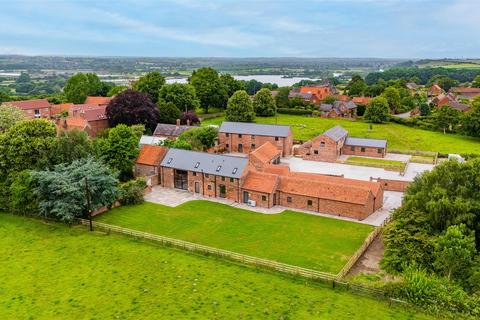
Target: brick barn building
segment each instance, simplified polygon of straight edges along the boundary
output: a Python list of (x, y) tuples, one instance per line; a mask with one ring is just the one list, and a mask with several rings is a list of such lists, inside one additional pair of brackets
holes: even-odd
[(341, 154), (360, 156), (377, 157), (384, 158), (387, 152), (387, 141), (385, 140), (348, 137), (348, 132), (340, 126), (335, 126), (312, 140), (305, 142), (294, 152), (306, 160), (311, 160), (331, 162), (335, 162)]
[(279, 151), (272, 147), (271, 142), (266, 142), (267, 147), (261, 146), (248, 157), (238, 157), (176, 149), (170, 149), (165, 152), (165, 148), (145, 145), (137, 160), (136, 169), (137, 176), (149, 176), (154, 183), (154, 177), (158, 177), (158, 184), (164, 187), (184, 190), (207, 197), (225, 198), (237, 202), (267, 208), (278, 205), (294, 209), (299, 209), (331, 214), (358, 219), (364, 219), (383, 206), (383, 188), (381, 182), (363, 181), (310, 173), (291, 172), (288, 166), (278, 164)]
[(222, 155), (178, 149), (169, 149), (162, 161), (161, 166), (161, 177), (160, 184), (165, 187), (186, 190), (209, 197), (215, 197), (224, 198), (239, 202), (241, 198), (241, 188), (242, 180), (247, 172), (248, 162), (247, 158)]
[(228, 152), (235, 152), (247, 154), (267, 142), (270, 142), (280, 150), (283, 157), (291, 155), (293, 146), (293, 138), (291, 130), (289, 126), (281, 125), (275, 125), (248, 123), (235, 122), (223, 122), (219, 129), (218, 137), (219, 147), (224, 149)]
[(158, 185), (161, 180), (161, 169), (160, 165), (164, 157), (168, 150), (167, 148), (160, 146), (145, 145), (141, 149), (139, 154), (136, 160), (135, 169), (135, 176), (140, 176), (148, 178), (147, 185), (151, 186), (154, 185)]

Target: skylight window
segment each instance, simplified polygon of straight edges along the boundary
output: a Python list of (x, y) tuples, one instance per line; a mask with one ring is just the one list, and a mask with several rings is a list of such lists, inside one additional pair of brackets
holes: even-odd
[(222, 166), (220, 164), (218, 167), (217, 165), (216, 172), (219, 172), (221, 170)]
[(200, 164), (200, 163), (201, 162), (196, 162), (195, 166), (193, 167), (198, 168)]
[(173, 160), (173, 158), (169, 158), (167, 162), (167, 164), (170, 164)]
[(232, 174), (236, 174), (236, 173), (238, 169), (239, 168), (234, 168), (232, 172)]

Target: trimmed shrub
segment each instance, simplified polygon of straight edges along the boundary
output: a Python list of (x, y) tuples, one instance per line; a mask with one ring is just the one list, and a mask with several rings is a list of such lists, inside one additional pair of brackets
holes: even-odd
[(119, 191), (119, 200), (122, 205), (130, 205), (142, 203), (144, 200), (144, 190), (146, 186), (146, 182), (144, 178), (136, 178), (138, 179), (131, 180), (121, 185)]

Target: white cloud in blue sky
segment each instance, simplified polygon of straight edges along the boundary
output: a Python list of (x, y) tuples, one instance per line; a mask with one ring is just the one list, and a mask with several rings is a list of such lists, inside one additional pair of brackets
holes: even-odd
[(480, 0), (376, 0), (234, 1), (156, 0), (94, 1), (54, 1), (18, 0), (3, 3), (0, 13), (0, 53), (115, 56), (183, 56), (268, 57), (290, 56), (303, 57), (388, 57), (405, 58), (480, 57)]

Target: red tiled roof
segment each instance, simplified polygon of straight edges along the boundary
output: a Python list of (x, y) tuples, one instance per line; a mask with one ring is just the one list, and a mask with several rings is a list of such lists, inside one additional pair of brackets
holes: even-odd
[(369, 197), (372, 192), (369, 188), (362, 187), (355, 185), (350, 185), (346, 180), (341, 184), (337, 183), (333, 183), (325, 179), (307, 179), (288, 176), (286, 177), (281, 177), (278, 190), (285, 193), (301, 195), (343, 202), (359, 204), (364, 204), (368, 201)]
[(361, 104), (365, 105), (369, 103), (370, 102), (372, 98), (368, 97), (354, 97), (353, 96), (352, 101), (357, 104)]
[(13, 101), (4, 102), (3, 104), (8, 105), (12, 105), (19, 108), (23, 110), (35, 109), (40, 108), (45, 108), (50, 107), (50, 104), (47, 99), (35, 99), (31, 100)]
[(462, 87), (455, 87), (450, 89), (451, 92), (460, 93), (479, 93), (480, 95), (480, 88), (476, 88)]
[(288, 165), (283, 165), (265, 164), (262, 168), (263, 171), (267, 173), (282, 175), (287, 175), (290, 173), (290, 169)]
[(274, 192), (278, 183), (279, 178), (277, 175), (260, 172), (250, 170), (242, 186), (243, 189), (270, 194)]
[(52, 117), (54, 115), (59, 114), (66, 110), (70, 110), (74, 105), (73, 103), (63, 103), (65, 104), (61, 104), (51, 105), (50, 115), (51, 113)]
[(112, 99), (112, 97), (91, 96), (87, 96), (87, 97), (84, 103), (87, 104), (92, 104), (105, 105), (109, 103)]
[(345, 102), (349, 100), (349, 99), (348, 95), (342, 95), (339, 94), (334, 96), (336, 99), (336, 100), (343, 101)]
[(106, 114), (106, 106), (104, 105), (90, 104), (77, 104), (79, 105), (74, 105), (70, 110), (70, 114), (74, 116), (80, 116), (84, 118), (88, 121), (104, 120), (107, 119)]
[(137, 158), (136, 163), (139, 164), (155, 166), (161, 165), (160, 164), (168, 150), (168, 148), (160, 146), (148, 145), (143, 145)]
[(250, 153), (250, 156), (255, 158), (259, 160), (260, 162), (265, 163), (266, 163), (277, 157), (281, 154), (281, 152), (274, 144), (269, 141), (266, 142), (259, 147)]

